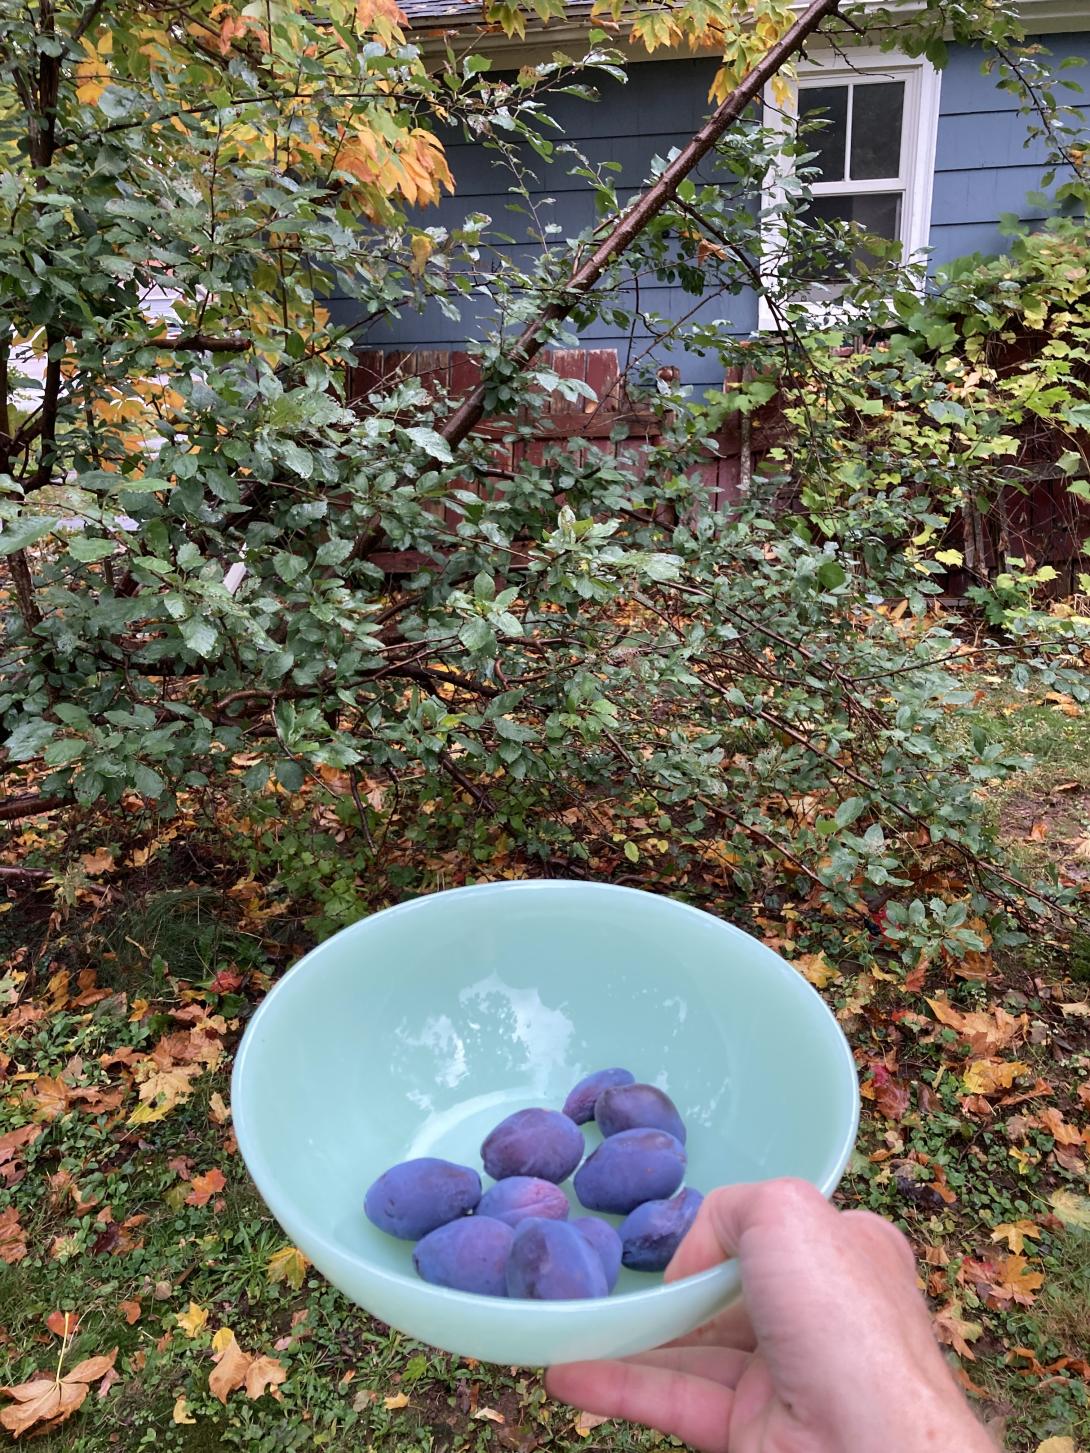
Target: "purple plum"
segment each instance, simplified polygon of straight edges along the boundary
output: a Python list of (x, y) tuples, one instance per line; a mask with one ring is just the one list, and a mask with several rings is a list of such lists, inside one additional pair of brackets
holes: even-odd
[(598, 1071), (588, 1075), (579, 1081), (569, 1094), (563, 1106), (563, 1112), (579, 1126), (594, 1120), (595, 1104), (604, 1089), (635, 1083), (635, 1075), (622, 1068), (611, 1068)]
[(605, 1297), (608, 1293), (607, 1279), (599, 1256), (587, 1239), (569, 1223), (538, 1219), (526, 1219), (514, 1231), (514, 1240), (507, 1266), (507, 1290), (509, 1297), (542, 1300), (562, 1300)]
[(420, 1240), (413, 1252), (414, 1266), (422, 1279), (432, 1284), (487, 1296), (506, 1297), (506, 1271), (515, 1233), (504, 1222), (488, 1217), (473, 1216), (443, 1225)]
[(620, 1227), (623, 1264), (630, 1269), (655, 1272), (664, 1270), (692, 1225), (703, 1199), (702, 1194), (694, 1189), (684, 1189), (672, 1198), (645, 1202), (630, 1213)]
[(652, 1129), (633, 1129), (620, 1132), (603, 1141), (575, 1174), (574, 1187), (579, 1200), (588, 1210), (626, 1215), (645, 1201), (666, 1199), (678, 1189), (683, 1179), (687, 1162), (684, 1147), (675, 1137), (664, 1131)]
[(415, 1241), (441, 1226), (470, 1214), (480, 1201), (482, 1192), (480, 1176), (470, 1168), (440, 1159), (426, 1157), (400, 1163), (381, 1175), (366, 1193), (365, 1212), (369, 1220), (381, 1230), (399, 1238)]
[(598, 1098), (595, 1108), (595, 1118), (599, 1129), (604, 1137), (610, 1137), (627, 1130), (642, 1128), (650, 1128), (665, 1131), (684, 1144), (686, 1140), (685, 1126), (674, 1103), (663, 1091), (652, 1085), (634, 1084), (605, 1088)]
[(608, 1291), (612, 1292), (619, 1275), (622, 1258), (622, 1244), (617, 1231), (608, 1222), (592, 1217), (581, 1217), (570, 1222), (597, 1252), (605, 1273)]
[(518, 1176), (539, 1178), (558, 1184), (570, 1176), (582, 1158), (586, 1148), (582, 1133), (567, 1116), (557, 1111), (531, 1107), (514, 1113), (499, 1124), (484, 1141), (481, 1150), (485, 1171), (496, 1181)]
[(552, 1182), (539, 1178), (524, 1176), (512, 1176), (497, 1183), (484, 1192), (476, 1211), (476, 1216), (497, 1218), (513, 1227), (526, 1218), (567, 1220), (570, 1207), (566, 1195)]

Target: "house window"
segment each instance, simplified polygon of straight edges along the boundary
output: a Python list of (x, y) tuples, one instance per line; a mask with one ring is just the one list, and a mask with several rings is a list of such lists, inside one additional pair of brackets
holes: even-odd
[[(828, 61), (802, 63), (787, 107), (766, 103), (766, 123), (791, 134), (807, 122), (823, 122), (808, 128), (801, 144), (810, 153), (812, 201), (806, 215), (821, 222), (856, 222), (870, 235), (901, 243), (904, 260), (916, 259), (928, 245), (940, 77), (930, 64), (874, 51), (860, 51)], [(834, 299), (845, 279), (830, 269), (807, 278), (806, 297), (817, 304)], [(776, 271), (776, 239), (774, 226), (766, 230), (763, 271), (772, 280)], [(856, 265), (865, 265), (874, 255), (862, 243), (855, 256)], [(761, 325), (775, 327), (775, 319), (762, 300)]]

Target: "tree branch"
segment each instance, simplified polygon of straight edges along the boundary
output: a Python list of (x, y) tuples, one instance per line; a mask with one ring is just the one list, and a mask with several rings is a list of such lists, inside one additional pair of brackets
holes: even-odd
[(0, 801), (0, 821), (12, 821), (53, 811), (68, 804), (65, 799), (58, 797), (44, 797), (27, 795)]

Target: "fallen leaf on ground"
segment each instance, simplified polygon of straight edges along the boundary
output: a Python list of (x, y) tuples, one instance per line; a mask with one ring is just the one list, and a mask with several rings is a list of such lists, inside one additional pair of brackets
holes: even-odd
[(30, 1124), (0, 1135), (0, 1167), (10, 1166), (10, 1171), (3, 1172), (3, 1179), (10, 1184), (14, 1178), (13, 1174), (20, 1160), (19, 1151), (25, 1151), (43, 1132), (44, 1127), (39, 1124)]
[(1009, 1089), (1020, 1075), (1031, 1073), (1031, 1067), (1024, 1062), (983, 1059), (974, 1061), (966, 1069), (963, 1078), (964, 1088), (971, 1094), (987, 1096), (1001, 1090)]
[(471, 1414), (474, 1419), (490, 1421), (499, 1424), (504, 1424), (506, 1421), (505, 1416), (497, 1410), (490, 1407), (479, 1407)]
[(254, 1401), (268, 1390), (273, 1397), (279, 1397), (276, 1388), (287, 1379), (287, 1371), (277, 1359), (265, 1355), (261, 1355), (253, 1359), (245, 1375), (244, 1386), (247, 1397)]
[(595, 1428), (608, 1421), (608, 1417), (589, 1413), (581, 1412), (578, 1416), (574, 1425), (575, 1432), (582, 1437), (587, 1437)]
[(1035, 1293), (1043, 1285), (1044, 1277), (1042, 1273), (1031, 1270), (1024, 1256), (1013, 1254), (1004, 1258), (998, 1268), (997, 1278), (992, 1284), (991, 1289), (996, 1298), (1001, 1301), (1012, 1300), (1020, 1305), (1029, 1306), (1035, 1299)]
[(194, 1425), (197, 1420), (188, 1410), (185, 1394), (178, 1396), (173, 1407), (172, 1422), (181, 1425)]
[(242, 1386), (253, 1359), (240, 1348), (233, 1332), (223, 1327), (215, 1334), (212, 1344), (215, 1356), (216, 1366), (209, 1376), (209, 1390), (225, 1406), (228, 1394)]
[(192, 1188), (185, 1198), (185, 1204), (200, 1207), (206, 1205), (212, 1196), (223, 1190), (226, 1184), (225, 1177), (217, 1167), (194, 1177), (191, 1183)]
[(18, 1213), (14, 1206), (10, 1206), (0, 1212), (0, 1260), (10, 1265), (20, 1262), (27, 1254), (27, 1246), (25, 1232), (20, 1223)]
[(1055, 1436), (1047, 1439), (1038, 1445), (1036, 1453), (1078, 1453), (1075, 1443), (1073, 1438), (1065, 1436)]
[(119, 1309), (122, 1313), (128, 1325), (134, 1325), (139, 1319), (142, 1311), (140, 1302), (136, 1300), (127, 1300), (119, 1303)]
[(944, 998), (937, 997), (926, 1001), (941, 1024), (955, 1030), (977, 1055), (983, 1057), (992, 1056), (998, 1050), (1006, 1047), (1028, 1028), (1028, 1017), (1023, 1015), (1016, 1018), (998, 1007), (988, 1011), (974, 1011), (963, 1013), (956, 1009)]
[(118, 1349), (114, 1348), (110, 1354), (86, 1359), (60, 1378), (51, 1374), (38, 1376), (18, 1385), (0, 1388), (0, 1392), (14, 1400), (13, 1405), (0, 1410), (0, 1423), (16, 1436), (33, 1429), (40, 1431), (55, 1427), (69, 1418), (85, 1401), (91, 1384), (102, 1378), (113, 1368)]
[(301, 1288), (307, 1269), (310, 1263), (307, 1257), (293, 1245), (278, 1250), (270, 1257), (266, 1269), (268, 1281), (273, 1284), (284, 1281), (297, 1290)]
[(839, 971), (829, 963), (822, 951), (797, 956), (789, 962), (810, 984), (819, 989), (825, 988), (840, 977)]
[(1023, 1251), (1026, 1238), (1037, 1240), (1043, 1234), (1036, 1224), (1026, 1219), (1022, 1219), (1017, 1222), (1000, 1224), (993, 1230), (991, 1238), (993, 1242), (1006, 1241), (1009, 1250), (1017, 1254)]
[(975, 1360), (975, 1356), (968, 1344), (981, 1336), (983, 1328), (981, 1323), (969, 1321), (962, 1317), (960, 1309), (956, 1303), (952, 1302), (940, 1310), (932, 1319), (939, 1341), (951, 1347), (962, 1357), (968, 1360)]
[(107, 849), (100, 849), (93, 852), (86, 852), (81, 855), (80, 860), (85, 872), (91, 876), (96, 876), (109, 871), (115, 866), (115, 856)]
[(207, 1323), (209, 1315), (209, 1311), (191, 1300), (187, 1311), (177, 1315), (177, 1326), (190, 1338), (196, 1338), (203, 1330)]
[(1090, 1017), (1090, 1002), (1074, 1002), (1072, 1003), (1062, 1003), (1057, 1006), (1062, 1014), (1066, 1017)]
[(392, 1411), (401, 1409), (409, 1405), (409, 1398), (405, 1393), (400, 1393), (395, 1395), (389, 1396), (384, 1399), (384, 1406), (387, 1411)]
[(1056, 1217), (1066, 1226), (1073, 1229), (1090, 1232), (1090, 1199), (1073, 1192), (1063, 1190), (1054, 1192), (1050, 1198), (1050, 1204)]
[(54, 1311), (47, 1316), (46, 1325), (54, 1334), (63, 1338), (70, 1338), (74, 1333), (78, 1325), (79, 1317), (74, 1312), (66, 1311)]
[(1034, 822), (1031, 828), (1026, 840), (1031, 842), (1040, 843), (1046, 841), (1048, 837), (1048, 825), (1046, 821), (1042, 819)]
[(231, 1118), (231, 1109), (219, 1092), (215, 1092), (210, 1098), (209, 1107), (211, 1118), (218, 1124), (226, 1124)]

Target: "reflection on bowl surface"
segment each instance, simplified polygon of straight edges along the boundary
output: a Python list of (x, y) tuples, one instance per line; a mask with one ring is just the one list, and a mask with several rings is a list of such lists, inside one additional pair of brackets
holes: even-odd
[[(716, 918), (662, 897), (608, 885), (549, 881), (490, 884), (423, 897), (364, 920), (319, 945), (276, 987), (254, 1017), (236, 1061), (232, 1103), (239, 1146), (256, 1183), (286, 1233), (330, 1280), (375, 1315), (423, 1341), (484, 1360), (530, 1365), (638, 1351), (692, 1329), (738, 1292), (733, 1265), (666, 1287), (660, 1277), (625, 1270), (613, 1296), (601, 1302), (535, 1303), (480, 1298), (427, 1285), (414, 1276), (411, 1244), (386, 1237), (363, 1218), (363, 1192), (379, 1173), (406, 1158), (432, 1154), (480, 1168), (480, 1143), (505, 1115), (533, 1105), (559, 1108), (579, 1077), (602, 1066), (624, 1066), (671, 1095), (688, 1126), (689, 1184), (705, 1192), (717, 1185), (789, 1174), (803, 1176), (831, 1192), (850, 1154), (858, 1113), (857, 1081), (848, 1045), (818, 995), (772, 951)], [(590, 1149), (601, 1141), (593, 1122), (582, 1128)]]

